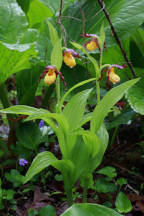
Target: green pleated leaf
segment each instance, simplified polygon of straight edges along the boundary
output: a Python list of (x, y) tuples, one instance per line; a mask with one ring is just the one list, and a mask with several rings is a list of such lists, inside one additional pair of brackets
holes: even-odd
[(17, 128), (16, 133), (17, 137), (21, 144), (21, 145), (30, 150), (37, 150), (37, 146), (39, 145), (41, 141), (41, 137), (42, 135), (40, 130), (37, 124), (32, 122), (27, 122), (25, 123), (19, 124)]
[(31, 69), (23, 70), (16, 74), (16, 81), (17, 85), (16, 85), (18, 100), (19, 104), (23, 104), (31, 106), (34, 104), (35, 94), (38, 86), (40, 75), (43, 69), (43, 68), (38, 65), (34, 65)]
[(0, 43), (0, 60), (1, 58), (0, 65), (0, 83), (5, 82), (7, 78), (11, 76), (12, 74), (24, 69), (29, 68), (31, 65), (29, 59), (30, 61), (30, 57), (32, 57), (36, 56), (36, 53), (34, 49), (33, 45), (27, 44), (22, 45), (12, 44), (14, 45), (4, 43)]
[(97, 131), (100, 127), (106, 116), (110, 110), (114, 105), (115, 103), (121, 99), (126, 91), (136, 83), (138, 82), (139, 78), (137, 79), (131, 80), (124, 83), (112, 89), (107, 93), (96, 107), (93, 112), (93, 115), (91, 121), (91, 129), (95, 131)]
[(92, 159), (96, 156), (100, 148), (101, 143), (100, 142), (99, 138), (98, 137), (95, 133), (93, 133), (90, 131), (86, 131), (82, 134), (85, 145), (88, 147), (87, 155), (88, 153)]
[(33, 107), (31, 107), (24, 105), (14, 105), (16, 106), (8, 107), (10, 108), (0, 110), (0, 113), (6, 113), (15, 114), (30, 115), (34, 114), (40, 110)]
[(52, 23), (47, 20), (46, 22), (48, 26), (49, 29), (50, 39), (53, 46), (53, 48), (58, 41), (59, 41), (59, 37), (57, 32), (53, 25), (51, 24)]
[(47, 151), (45, 152), (39, 153), (34, 159), (31, 165), (26, 174), (24, 181), (24, 183), (28, 182), (33, 176), (41, 172), (42, 170), (51, 165), (58, 169), (59, 171), (63, 173), (67, 171), (67, 172), (73, 170), (74, 167), (71, 161), (67, 160), (59, 160), (52, 154), (54, 153), (48, 152)]
[(38, 25), (38, 27), (40, 26), (38, 24), (39, 24), (47, 18), (52, 16), (53, 15), (52, 11), (41, 2), (38, 0), (34, 0), (32, 1), (31, 1), (27, 15), (29, 20), (30, 27), (37, 27), (36, 25)]
[(61, 40), (57, 41), (58, 42), (54, 45), (51, 55), (51, 65), (57, 66), (56, 67), (59, 71), (62, 65), (62, 51)]
[(95, 204), (84, 203), (82, 204), (75, 204), (64, 212), (64, 213), (60, 215), (63, 216), (122, 216), (122, 215), (111, 209), (101, 205)]
[(16, 1), (17, 0), (1, 0), (0, 3), (0, 40), (5, 42), (8, 43), (16, 43), (17, 41), (22, 35), (25, 32), (28, 25), (26, 17), (24, 13), (21, 8)]
[(115, 204), (118, 211), (118, 212), (123, 213), (127, 213), (131, 211), (132, 209), (132, 205), (130, 201), (124, 193), (120, 192), (117, 196)]
[(142, 115), (144, 115), (144, 78), (140, 78), (142, 79), (137, 83), (130, 89), (128, 91), (126, 95), (127, 98), (130, 105), (134, 111), (141, 114)]
[(91, 89), (87, 89), (89, 90), (85, 90), (79, 93), (72, 97), (72, 98), (67, 104), (64, 109), (63, 113), (67, 120), (69, 124), (70, 128), (71, 129), (75, 129), (80, 122), (82, 118), (85, 111), (86, 102), (90, 93), (93, 90)]

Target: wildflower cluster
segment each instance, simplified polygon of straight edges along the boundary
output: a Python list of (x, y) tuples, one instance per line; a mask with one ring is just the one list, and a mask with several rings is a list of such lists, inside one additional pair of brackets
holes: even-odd
[[(48, 65), (50, 66), (46, 66), (45, 70), (44, 70), (42, 75), (41, 75), (40, 79), (44, 77), (44, 83), (48, 85), (55, 83), (58, 74), (66, 87), (66, 83), (63, 76), (61, 72), (57, 70), (58, 69), (54, 66)], [(63, 53), (63, 60), (66, 65), (71, 68), (75, 67), (76, 66), (76, 62), (75, 58), (81, 58), (80, 54), (76, 52), (72, 49), (65, 48), (64, 52)], [(82, 45), (88, 50), (86, 51), (90, 51), (90, 52), (95, 50), (98, 49), (100, 50), (99, 41), (99, 37), (95, 34), (90, 34), (84, 33), (82, 36), (86, 38), (90, 38), (90, 40), (84, 44)], [(115, 73), (114, 68), (115, 67), (123, 70), (124, 66), (116, 65), (110, 65), (104, 70), (104, 74), (106, 72), (107, 79), (114, 84), (120, 82), (120, 77)], [(106, 48), (105, 45), (105, 41), (104, 44), (104, 48)], [(101, 76), (100, 80), (102, 78)]]

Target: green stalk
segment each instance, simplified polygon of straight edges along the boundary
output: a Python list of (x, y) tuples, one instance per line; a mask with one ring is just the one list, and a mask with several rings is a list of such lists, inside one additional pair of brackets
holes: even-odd
[[(4, 108), (7, 108), (11, 106), (8, 96), (8, 93), (6, 85), (3, 83), (0, 85), (0, 99)], [(6, 114), (8, 121), (10, 127), (14, 127), (12, 125), (14, 124), (8, 119), (10, 119), (12, 115)]]
[(86, 203), (87, 201), (87, 187), (86, 185), (83, 189), (83, 201), (81, 202)]
[(119, 127), (118, 125), (114, 130), (114, 133), (113, 133), (110, 145), (110, 148), (112, 148), (117, 134)]
[(97, 99), (97, 104), (99, 104), (100, 100), (100, 89), (99, 82), (100, 81), (96, 80), (96, 85)]
[(65, 189), (67, 198), (68, 205), (69, 207), (72, 206), (73, 202), (72, 193), (72, 188), (68, 188), (70, 189)]
[(60, 78), (58, 74), (56, 81), (56, 88), (57, 100), (57, 104), (56, 111), (59, 112), (60, 112), (60, 107), (59, 109), (60, 101)]

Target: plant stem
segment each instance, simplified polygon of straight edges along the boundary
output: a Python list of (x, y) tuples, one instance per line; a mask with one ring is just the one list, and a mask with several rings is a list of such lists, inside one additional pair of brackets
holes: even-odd
[(110, 148), (112, 148), (117, 134), (119, 127), (118, 125), (114, 130), (114, 133), (113, 133), (110, 145)]
[[(0, 99), (4, 108), (7, 108), (11, 106), (8, 96), (8, 92), (5, 84), (3, 82), (0, 86)], [(7, 114), (6, 113), (9, 124), (9, 126), (12, 127), (12, 123), (9, 119), (12, 115)]]
[(65, 188), (67, 198), (68, 206), (70, 207), (73, 203), (72, 192), (72, 188), (66, 190)]
[(99, 104), (100, 100), (100, 87), (99, 82), (100, 81), (96, 80), (96, 85), (97, 99), (97, 104)]
[(81, 202), (86, 203), (87, 201), (87, 187), (84, 187), (83, 192), (83, 201)]
[(59, 112), (60, 112), (59, 108), (60, 100), (60, 78), (58, 74), (56, 81), (56, 87), (57, 101), (57, 107), (56, 111)]

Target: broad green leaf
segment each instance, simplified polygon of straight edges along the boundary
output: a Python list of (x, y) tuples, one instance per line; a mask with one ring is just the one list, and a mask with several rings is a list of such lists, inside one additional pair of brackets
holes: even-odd
[(53, 48), (51, 55), (51, 65), (57, 66), (56, 67), (59, 71), (62, 65), (62, 53), (61, 40), (60, 40), (58, 41), (57, 41)]
[(47, 22), (49, 30), (50, 38), (51, 42), (53, 46), (53, 48), (58, 41), (59, 41), (59, 37), (57, 31), (56, 30), (51, 23), (51, 21), (50, 23), (47, 19), (46, 23)]
[(130, 201), (124, 193), (120, 192), (117, 196), (115, 204), (118, 211), (118, 212), (123, 213), (127, 213), (131, 211), (132, 209), (132, 205)]
[[(36, 119), (41, 119), (48, 123), (57, 135), (61, 151), (64, 158), (67, 158), (69, 153), (69, 150), (67, 145), (66, 134), (68, 134), (68, 130), (69, 126), (67, 121), (64, 115), (62, 114), (55, 113), (51, 113), (46, 110), (42, 109), (38, 109), (40, 110), (36, 112), (36, 113), (30, 116), (25, 120), (28, 121)], [(58, 128), (55, 122), (56, 121), (57, 122), (58, 126)], [(54, 121), (52, 120), (56, 120)]]
[(90, 131), (86, 131), (82, 134), (84, 142), (87, 147), (88, 150), (87, 153), (89, 156), (89, 158), (90, 156), (93, 160), (94, 156), (95, 158), (100, 148), (101, 143), (100, 142), (99, 138), (98, 137), (95, 133), (93, 133)]
[(134, 111), (141, 114), (142, 115), (144, 115), (144, 78), (140, 78), (142, 79), (135, 85), (130, 89), (128, 91), (126, 95), (127, 98), (130, 105)]
[(29, 20), (29, 23), (30, 27), (35, 27), (47, 18), (52, 16), (53, 14), (50, 9), (43, 4), (43, 3), (38, 0), (35, 0), (31, 1), (27, 15)]
[(71, 130), (72, 129), (73, 129), (77, 127), (77, 126), (80, 122), (84, 114), (85, 110), (86, 102), (90, 93), (93, 90), (91, 89), (87, 89), (89, 90), (85, 90), (79, 93), (78, 93), (74, 96), (72, 98), (67, 104), (64, 108), (63, 113), (67, 120), (69, 124)]
[(51, 53), (53, 47), (51, 42), (50, 40), (50, 36), (48, 26), (46, 21), (44, 21), (41, 25), (39, 29), (39, 35), (37, 40), (35, 46), (38, 51), (38, 56), (41, 61), (44, 61), (45, 64), (50, 65), (50, 61)]
[(102, 25), (100, 29), (100, 35), (99, 40), (99, 44), (102, 50), (105, 40), (105, 37), (104, 26)]
[(58, 160), (53, 154), (53, 153), (45, 151), (46, 152), (39, 153), (34, 159), (31, 165), (26, 174), (24, 181), (24, 183), (28, 182), (32, 177), (40, 172), (47, 167), (51, 165), (52, 166), (53, 166), (57, 169), (63, 173), (69, 170), (69, 171), (73, 170), (73, 165), (70, 161), (66, 160)]
[(30, 61), (29, 61), (31, 56), (32, 57), (36, 56), (36, 51), (35, 53), (33, 45), (28, 44), (20, 45), (14, 44), (12, 45), (4, 43), (0, 43), (0, 60), (1, 58), (0, 65), (0, 83), (1, 83), (5, 82), (7, 78), (11, 76), (12, 74), (24, 69), (29, 68), (31, 65)]
[(93, 172), (100, 164), (103, 158), (105, 152), (107, 148), (109, 139), (109, 135), (106, 129), (104, 124), (102, 124), (98, 131), (96, 132), (98, 133), (96, 133), (99, 139), (100, 143), (100, 147), (98, 152), (96, 156), (91, 163), (91, 167), (90, 167), (92, 171)]
[(39, 32), (35, 29), (33, 29), (29, 28), (23, 35), (23, 36), (20, 41), (20, 44), (23, 44), (32, 43), (36, 41), (39, 35)]
[(94, 204), (84, 203), (82, 204), (75, 204), (64, 212), (64, 213), (60, 215), (63, 216), (122, 216), (122, 215), (113, 210), (102, 205)]
[(56, 13), (59, 9), (60, 5), (59, 4), (59, 0), (38, 0), (41, 1), (43, 3), (52, 10), (52, 11), (56, 16)]
[(39, 66), (39, 65), (35, 65), (30, 68), (32, 69), (24, 70), (23, 70), (16, 74), (16, 80), (17, 86), (16, 84), (17, 93), (19, 104), (31, 105), (31, 107), (34, 103), (35, 93), (37, 89), (38, 85), (38, 80), (39, 82), (40, 75), (43, 69), (44, 68)]
[(17, 0), (18, 3), (21, 7), (24, 12), (27, 13), (27, 12), (29, 8), (30, 2), (32, 0), (24, 0), (26, 1), (21, 0)]
[(41, 140), (41, 132), (37, 124), (36, 124), (32, 122), (27, 122), (25, 123), (19, 124), (19, 126), (18, 126), (16, 131), (17, 137), (20, 143), (26, 148), (30, 150), (37, 150), (37, 146), (40, 144)]
[(136, 83), (138, 82), (139, 78), (137, 79), (131, 80), (124, 83), (112, 89), (107, 93), (96, 107), (93, 112), (93, 114), (90, 125), (91, 129), (91, 130), (96, 131), (100, 128), (101, 125), (104, 120), (104, 119), (110, 111), (110, 110), (114, 105), (115, 103), (121, 99), (126, 91)]
[(24, 105), (14, 105), (16, 106), (8, 107), (10, 108), (0, 110), (0, 113), (6, 113), (15, 114), (30, 115), (34, 114), (40, 110), (33, 107), (31, 107)]
[(134, 119), (136, 114), (132, 109), (130, 110), (123, 110), (122, 113), (115, 117), (114, 117), (112, 122), (109, 122), (109, 121), (105, 123), (107, 129), (109, 130), (113, 128), (115, 128), (120, 125), (123, 124), (127, 124), (128, 122), (129, 121)]
[(117, 187), (113, 182), (105, 180), (107, 179), (105, 178), (98, 178), (95, 182), (94, 189), (99, 193), (112, 193), (117, 191)]
[(1, 0), (0, 3), (0, 40), (5, 42), (8, 43), (15, 43), (20, 39), (22, 35), (26, 30), (28, 23), (25, 15), (21, 8), (16, 1), (17, 0)]

